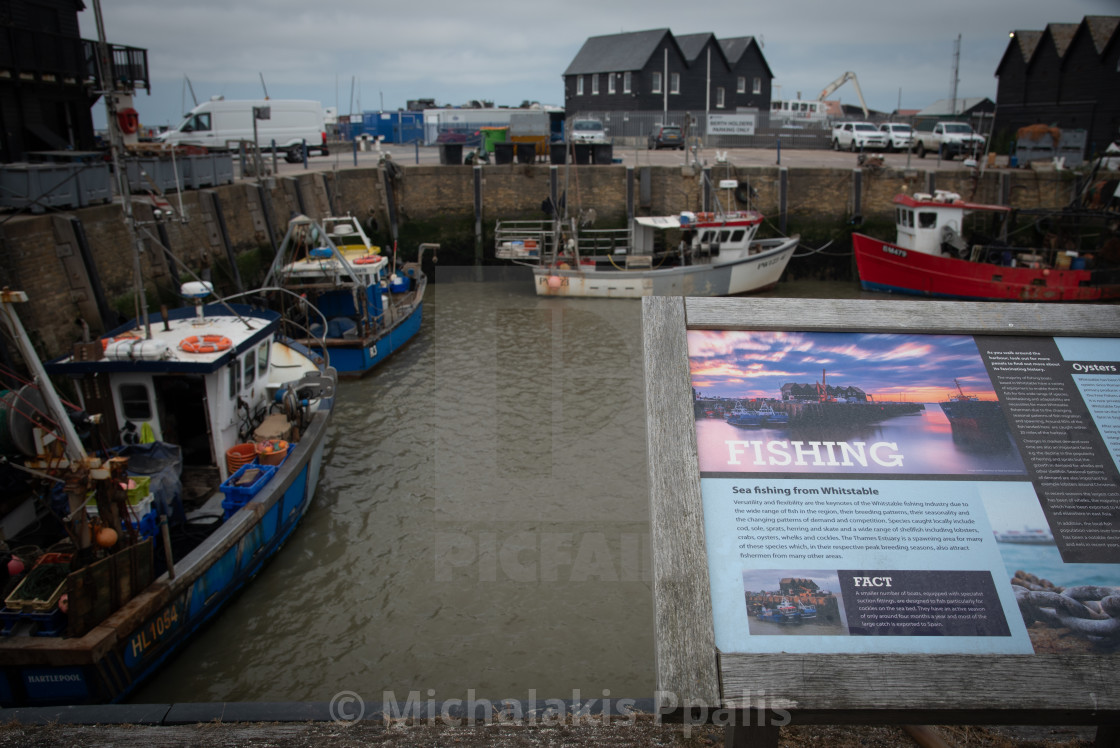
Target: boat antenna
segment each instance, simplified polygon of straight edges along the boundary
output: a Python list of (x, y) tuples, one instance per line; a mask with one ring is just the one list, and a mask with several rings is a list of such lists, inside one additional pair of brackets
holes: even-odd
[(264, 99), (269, 101), (269, 97), (270, 99), (262, 72), (259, 72), (259, 74), (262, 86), (262, 89), (264, 93)]
[(118, 83), (104, 29), (100, 0), (93, 0), (98, 37), (98, 74), (102, 90), (98, 92), (104, 97), (107, 117), (107, 130), (109, 137), (109, 148), (117, 181), (118, 193), (122, 203), (123, 216), (130, 241), (134, 249), (133, 266), (135, 301), (143, 321), (145, 337), (151, 339), (151, 329), (141, 270), (141, 257), (144, 251), (142, 241), (136, 231), (128, 179), (122, 164), (123, 136), (119, 128), (117, 102), (117, 93), (131, 96), (132, 90), (123, 83)]

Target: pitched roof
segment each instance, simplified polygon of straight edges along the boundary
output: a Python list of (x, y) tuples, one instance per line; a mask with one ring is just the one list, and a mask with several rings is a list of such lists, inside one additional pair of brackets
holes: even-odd
[(1059, 58), (1064, 57), (1067, 50), (1080, 24), (1070, 23), (1049, 23), (1046, 29), (1053, 39)]
[(1030, 60), (1042, 36), (1042, 32), (1035, 30), (1018, 30), (1014, 32), (1016, 41), (1025, 61)]
[(701, 33), (675, 36), (676, 41), (681, 50), (685, 60), (691, 63), (695, 61), (703, 50), (706, 43), (715, 39), (714, 34), (707, 32)]
[(738, 61), (749, 46), (754, 43), (754, 37), (750, 36), (743, 36), (718, 40), (729, 62), (733, 64)]
[(661, 42), (667, 35), (673, 39), (668, 28), (589, 37), (564, 72), (564, 76), (609, 72), (642, 70)]
[(761, 47), (753, 36), (745, 36), (725, 39), (721, 39), (719, 42), (728, 61), (729, 65), (733, 66), (740, 60), (743, 55), (752, 45), (759, 46), (759, 56), (767, 72), (772, 79), (774, 77), (769, 65), (761, 51)]
[(1087, 27), (1093, 40), (1097, 53), (1103, 53), (1108, 43), (1115, 33), (1118, 25), (1120, 25), (1120, 16), (1086, 16), (1083, 21)]

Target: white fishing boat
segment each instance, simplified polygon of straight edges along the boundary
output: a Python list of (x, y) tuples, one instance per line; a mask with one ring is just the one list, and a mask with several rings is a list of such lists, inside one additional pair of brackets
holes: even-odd
[(495, 226), (496, 257), (532, 267), (536, 294), (548, 296), (631, 298), (661, 295), (720, 296), (756, 292), (776, 285), (799, 243), (799, 236), (765, 239), (755, 238), (764, 217), (755, 210), (719, 210), (712, 212), (685, 212), (670, 216), (634, 217), (626, 229), (599, 229), (577, 228), (577, 221), (501, 221)]

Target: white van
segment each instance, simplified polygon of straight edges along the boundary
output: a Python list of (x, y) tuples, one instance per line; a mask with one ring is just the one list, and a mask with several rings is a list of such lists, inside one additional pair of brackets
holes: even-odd
[(159, 136), (160, 141), (175, 145), (195, 145), (217, 150), (236, 150), (240, 141), (253, 141), (254, 107), (268, 112), (268, 119), (256, 119), (257, 143), (262, 150), (271, 150), (274, 142), (277, 150), (286, 153), (288, 162), (302, 161), (302, 144), (306, 142), (309, 152), (317, 152), (322, 155), (328, 154), (324, 113), (319, 102), (306, 100), (227, 100), (219, 97), (202, 103), (195, 107), (181, 124)]

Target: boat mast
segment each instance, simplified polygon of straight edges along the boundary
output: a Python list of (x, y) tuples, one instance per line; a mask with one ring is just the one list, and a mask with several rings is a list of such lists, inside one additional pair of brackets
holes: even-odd
[(93, 0), (98, 37), (98, 66), (99, 80), (102, 86), (100, 93), (105, 101), (110, 152), (117, 181), (118, 193), (122, 203), (123, 216), (130, 242), (134, 250), (133, 265), (135, 304), (137, 308), (137, 316), (143, 319), (145, 338), (151, 338), (151, 330), (141, 269), (141, 257), (144, 251), (143, 243), (136, 231), (127, 175), (122, 167), (123, 136), (119, 128), (117, 103), (115, 93), (133, 93), (121, 84), (119, 88), (113, 73), (114, 67), (105, 34), (100, 0)]

